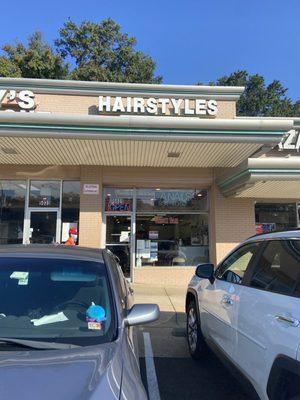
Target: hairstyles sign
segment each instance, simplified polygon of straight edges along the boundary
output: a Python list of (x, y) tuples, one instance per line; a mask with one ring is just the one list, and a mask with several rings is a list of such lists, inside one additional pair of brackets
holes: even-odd
[(217, 101), (212, 99), (207, 100), (205, 99), (161, 98), (149, 97), (151, 98), (133, 97), (123, 97), (99, 96), (99, 102), (98, 107), (99, 113), (113, 113), (123, 114), (121, 113), (144, 115), (142, 114), (189, 116), (216, 116), (218, 111), (218, 106)]

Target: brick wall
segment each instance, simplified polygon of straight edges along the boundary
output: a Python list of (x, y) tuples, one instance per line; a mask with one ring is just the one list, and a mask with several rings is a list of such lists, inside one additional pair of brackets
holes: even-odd
[(141, 283), (145, 284), (162, 286), (163, 285), (185, 286), (186, 287), (194, 274), (196, 268), (192, 267), (138, 267), (134, 268), (133, 277), (135, 283)]
[(216, 264), (231, 250), (242, 241), (255, 234), (255, 212), (254, 199), (242, 198), (225, 198), (219, 191), (215, 184), (213, 186), (211, 192), (211, 213), (210, 240), (211, 246), (210, 251), (211, 257), (211, 261)]
[[(79, 230), (80, 228), (79, 237), (79, 245), (96, 248), (101, 248), (102, 213), (102, 168), (98, 166), (81, 166), (81, 184), (80, 207)], [(99, 194), (83, 194), (83, 185), (87, 183), (94, 184), (99, 184)]]
[[(62, 113), (73, 114), (98, 115), (98, 96), (80, 95), (51, 94), (46, 94), (36, 93), (36, 102), (37, 106), (36, 111), (43, 112), (48, 112), (61, 114)], [(230, 119), (236, 117), (236, 102), (231, 100), (230, 101), (218, 100), (218, 112), (215, 118), (221, 118)], [(191, 100), (191, 106), (193, 106), (194, 100)], [(169, 110), (170, 106), (169, 104), (166, 109)], [(166, 116), (171, 114), (167, 111)], [(98, 94), (101, 95), (101, 90)], [(142, 97), (147, 98), (147, 95)]]

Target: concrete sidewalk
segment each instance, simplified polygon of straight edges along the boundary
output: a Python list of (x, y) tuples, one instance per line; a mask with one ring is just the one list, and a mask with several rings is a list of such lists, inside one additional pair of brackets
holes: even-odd
[(187, 288), (184, 286), (154, 286), (143, 284), (134, 284), (132, 286), (134, 290), (135, 303), (155, 303), (159, 305), (161, 312), (185, 313), (185, 299)]

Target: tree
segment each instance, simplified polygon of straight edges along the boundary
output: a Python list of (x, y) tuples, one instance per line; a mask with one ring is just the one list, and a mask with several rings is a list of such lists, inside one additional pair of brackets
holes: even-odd
[(13, 62), (8, 59), (7, 57), (3, 56), (1, 56), (0, 59), (0, 77), (8, 77), (6, 76), (13, 77), (21, 77), (22, 75), (20, 68)]
[(283, 117), (300, 116), (300, 102), (293, 103), (291, 99), (286, 96), (287, 89), (283, 87), (280, 81), (276, 80), (272, 81), (269, 85), (266, 85), (264, 77), (257, 74), (251, 75), (246, 71), (242, 71), (238, 70), (230, 75), (221, 77), (215, 82), (210, 82), (211, 85), (230, 86), (245, 86), (245, 91), (241, 96), (237, 103), (237, 114), (243, 116), (262, 116)]
[(96, 23), (85, 21), (78, 25), (69, 19), (59, 31), (60, 37), (55, 42), (58, 50), (64, 59), (71, 58), (75, 63), (75, 67), (71, 73), (71, 78), (78, 80), (86, 80), (124, 82), (160, 83), (162, 79), (160, 76), (154, 77), (155, 64), (151, 57), (141, 52), (134, 49), (136, 42), (135, 38), (121, 32), (120, 26), (111, 19), (104, 20), (100, 23)]
[(19, 42), (14, 45), (7, 44), (3, 46), (3, 50), (6, 54), (0, 58), (0, 76), (21, 76), (27, 78), (63, 79), (67, 77), (68, 71), (68, 66), (59, 54), (55, 53), (48, 44), (44, 41), (40, 32), (36, 32), (29, 38), (27, 46)]

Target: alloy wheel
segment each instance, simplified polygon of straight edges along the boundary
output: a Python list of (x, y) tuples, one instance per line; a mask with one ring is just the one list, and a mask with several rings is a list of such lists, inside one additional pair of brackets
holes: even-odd
[(194, 352), (196, 351), (198, 335), (197, 318), (194, 308), (190, 308), (188, 315), (187, 327), (187, 331), (188, 341), (191, 351)]

